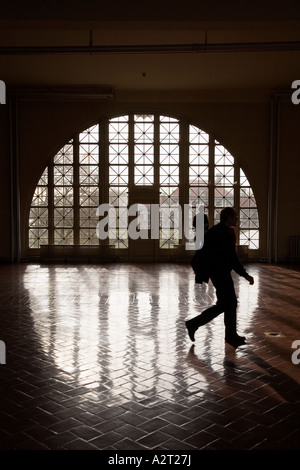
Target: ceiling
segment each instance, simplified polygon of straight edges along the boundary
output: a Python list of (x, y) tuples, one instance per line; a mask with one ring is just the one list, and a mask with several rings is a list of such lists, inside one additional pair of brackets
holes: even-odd
[(48, 86), (71, 85), (109, 85), (118, 93), (129, 91), (146, 92), (221, 94), (228, 90), (247, 93), (267, 92), (289, 88), (294, 80), (300, 79), (300, 1), (272, 2), (249, 2), (250, 8), (246, 12), (241, 1), (207, 3), (191, 1), (117, 1), (104, 3), (100, 1), (51, 1), (51, 9), (48, 3), (34, 0), (23, 2), (13, 0), (1, 8), (0, 31), (0, 79), (10, 86), (43, 85)]

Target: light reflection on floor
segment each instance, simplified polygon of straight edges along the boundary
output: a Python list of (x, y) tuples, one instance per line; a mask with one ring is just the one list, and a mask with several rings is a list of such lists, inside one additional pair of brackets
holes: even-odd
[[(188, 266), (180, 266), (178, 272), (174, 266), (158, 267), (153, 265), (146, 268), (133, 265), (93, 266), (35, 266), (29, 265), (24, 276), (24, 285), (29, 293), (31, 314), (45, 354), (51, 355), (58, 368), (79, 384), (99, 392), (103, 391), (119, 402), (135, 397), (143, 397), (154, 390), (157, 395), (173, 400), (178, 390), (183, 387), (193, 395), (197, 389), (200, 394), (207, 388), (207, 377), (203, 375), (191, 376), (189, 365), (191, 345), (184, 326), (184, 320), (197, 314), (216, 300), (212, 284), (195, 285), (193, 274)], [(222, 375), (225, 347), (223, 318), (222, 314), (210, 324), (198, 330), (193, 354), (200, 360), (205, 360), (213, 372)], [(239, 331), (251, 333), (252, 313), (256, 310), (259, 287), (259, 278), (251, 288), (246, 281), (235, 277), (237, 294), (239, 298)]]

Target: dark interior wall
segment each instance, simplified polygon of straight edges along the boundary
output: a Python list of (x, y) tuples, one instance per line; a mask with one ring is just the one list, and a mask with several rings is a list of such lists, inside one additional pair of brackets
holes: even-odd
[(1, 225), (0, 236), (0, 260), (9, 260), (10, 258), (11, 245), (10, 241), (11, 237), (11, 219), (10, 215), (11, 211), (11, 201), (10, 162), (9, 119), (9, 108), (7, 104), (2, 104), (0, 107), (0, 160), (1, 164), (0, 179), (1, 194), (0, 203)]
[(299, 185), (300, 171), (300, 142), (299, 138), (300, 122), (300, 104), (295, 105), (290, 101), (285, 101), (280, 107), (279, 122), (280, 120), (280, 128), (278, 136), (279, 155), (278, 172), (278, 260), (285, 259), (289, 251), (289, 244), (290, 236), (300, 236), (300, 189)]

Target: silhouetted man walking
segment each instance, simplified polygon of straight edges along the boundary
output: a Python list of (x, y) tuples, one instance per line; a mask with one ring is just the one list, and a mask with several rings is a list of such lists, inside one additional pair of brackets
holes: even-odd
[(224, 312), (225, 335), (225, 341), (235, 347), (245, 344), (245, 337), (237, 335), (237, 317), (236, 313), (237, 307), (237, 301), (233, 281), (231, 275), (232, 270), (244, 278), (252, 285), (254, 281), (253, 277), (248, 274), (239, 261), (237, 257), (233, 229), (237, 223), (238, 218), (235, 209), (229, 207), (221, 210), (220, 223), (209, 229), (205, 235), (203, 248), (197, 252), (192, 262), (192, 266), (196, 275), (196, 283), (208, 282), (210, 278), (216, 290), (217, 304), (209, 308), (196, 317), (185, 322), (191, 340), (195, 341), (194, 335), (198, 327), (206, 324), (220, 314)]

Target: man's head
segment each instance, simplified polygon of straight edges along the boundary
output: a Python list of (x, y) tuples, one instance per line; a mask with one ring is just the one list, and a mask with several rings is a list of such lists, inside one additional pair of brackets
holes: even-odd
[(222, 210), (220, 214), (220, 221), (225, 224), (229, 226), (236, 226), (238, 219), (237, 213), (235, 209), (232, 207), (227, 207), (223, 209)]

